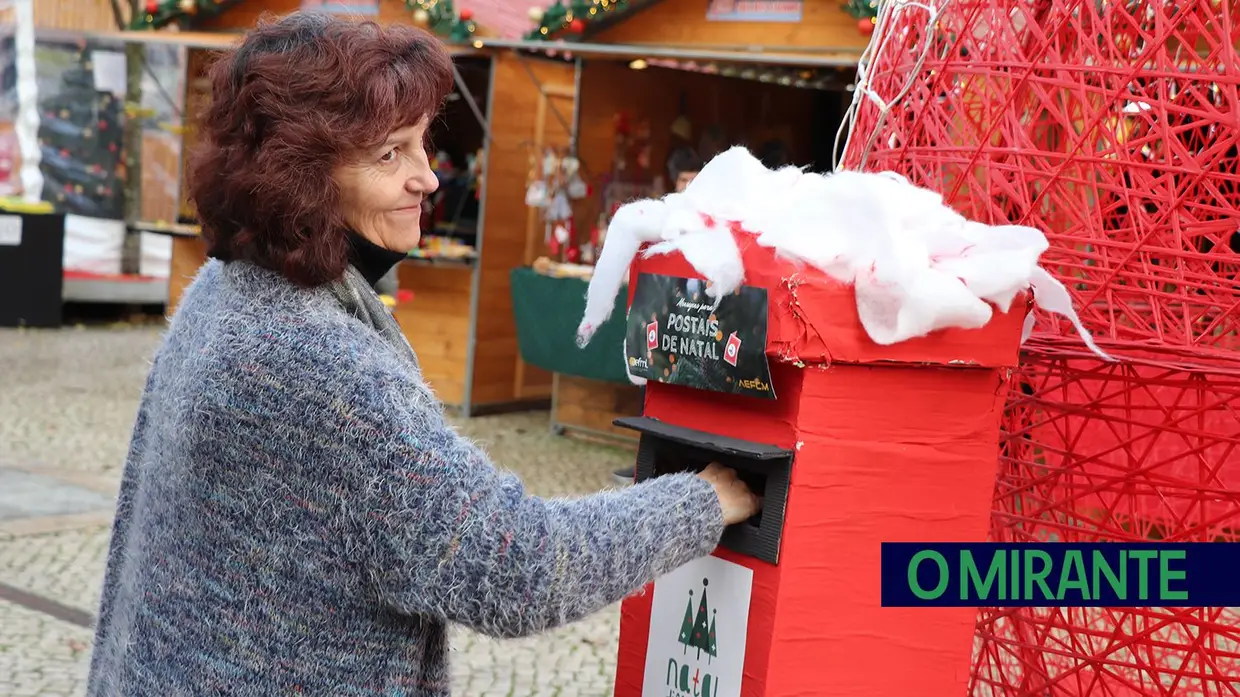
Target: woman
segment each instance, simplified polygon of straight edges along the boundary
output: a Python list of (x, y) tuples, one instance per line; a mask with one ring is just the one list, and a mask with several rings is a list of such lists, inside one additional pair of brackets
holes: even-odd
[(147, 379), (120, 492), (92, 659), (89, 695), (448, 695), (446, 623), (455, 622), (498, 637), (533, 634), (593, 613), (718, 545), (723, 527), (754, 515), (760, 502), (732, 473), (714, 465), (703, 473), (663, 476), (629, 489), (568, 501), (535, 498), (447, 424), (409, 346), (370, 286), (417, 244), (421, 203), (437, 187), (425, 153), (426, 130), (452, 84), (450, 58), (433, 37), (413, 29), (350, 23), (312, 14), (299, 14), (257, 29), (212, 68), (213, 99), (201, 125), (202, 146), (191, 166), (191, 188), (211, 256), (179, 306)]

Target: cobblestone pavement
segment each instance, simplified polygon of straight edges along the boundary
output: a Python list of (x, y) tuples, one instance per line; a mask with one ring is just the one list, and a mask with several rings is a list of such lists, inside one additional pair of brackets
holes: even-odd
[[(151, 353), (158, 342), (158, 328), (91, 329), (51, 331), (0, 331), (0, 695), (7, 697), (68, 697), (82, 694), (91, 645), (90, 618), (96, 609), (108, 538), (112, 502), (123, 464), (129, 432)], [(455, 692), (472, 697), (546, 695), (587, 697), (611, 694), (618, 629), (618, 607), (538, 638), (500, 642), (459, 629), (453, 634)], [(522, 475), (533, 492), (544, 495), (585, 494), (610, 485), (610, 472), (632, 462), (631, 453), (550, 436), (545, 412), (472, 419), (459, 424), (464, 432), (484, 443), (498, 462)]]

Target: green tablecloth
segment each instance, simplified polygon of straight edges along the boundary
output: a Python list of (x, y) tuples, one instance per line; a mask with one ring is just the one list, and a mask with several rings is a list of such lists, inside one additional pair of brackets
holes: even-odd
[(577, 348), (575, 341), (577, 328), (584, 313), (587, 282), (577, 278), (556, 278), (541, 274), (528, 267), (518, 267), (511, 272), (511, 290), (521, 358), (526, 362), (552, 372), (608, 382), (628, 383), (623, 347), (627, 309), (626, 292), (617, 294), (615, 308), (609, 320), (600, 327), (586, 348)]

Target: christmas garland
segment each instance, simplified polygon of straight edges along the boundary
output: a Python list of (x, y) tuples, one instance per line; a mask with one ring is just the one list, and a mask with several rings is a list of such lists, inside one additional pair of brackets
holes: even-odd
[(187, 23), (197, 16), (215, 16), (241, 1), (239, 0), (145, 0), (143, 11), (135, 14), (130, 24), (130, 29), (158, 29), (174, 23)]
[[(137, 30), (155, 30), (174, 24), (187, 25), (197, 17), (217, 15), (241, 2), (243, 0), (146, 0), (142, 11), (131, 20), (130, 28)], [(471, 39), (476, 30), (470, 10), (455, 11), (453, 0), (404, 0), (405, 7), (413, 12), (413, 22), (452, 42), (465, 42)]]
[(609, 20), (618, 15), (650, 3), (642, 0), (568, 0), (567, 5), (564, 0), (555, 0), (554, 4), (546, 8), (533, 7), (529, 12), (529, 18), (539, 26), (527, 33), (526, 38), (532, 40), (549, 40), (565, 38), (565, 36), (579, 36), (586, 31), (591, 23), (605, 19)]
[[(530, 40), (556, 40), (568, 37), (577, 37), (585, 33), (593, 22), (611, 19), (617, 15), (643, 6), (658, 0), (555, 0), (554, 4), (546, 8), (533, 7), (529, 12), (529, 18), (538, 25), (525, 36)], [(873, 32), (881, 0), (846, 0), (842, 9), (858, 20), (858, 31), (867, 35)]]
[(459, 13), (455, 10), (453, 0), (404, 0), (406, 7), (413, 11), (413, 20), (415, 24), (453, 42), (463, 43), (471, 40), (476, 30), (472, 10), (462, 9)]
[(842, 8), (847, 13), (858, 20), (858, 31), (867, 36), (873, 32), (882, 0), (847, 0)]

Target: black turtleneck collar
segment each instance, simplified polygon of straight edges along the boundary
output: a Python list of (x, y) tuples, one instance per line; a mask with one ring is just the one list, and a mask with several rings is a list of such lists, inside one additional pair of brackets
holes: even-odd
[(347, 236), (349, 243), (349, 261), (364, 277), (371, 286), (375, 285), (397, 264), (408, 256), (403, 253), (397, 252), (377, 245), (353, 231), (348, 231)]

